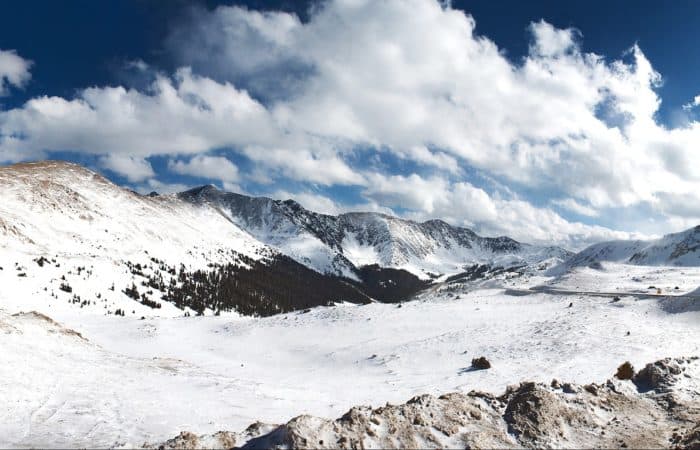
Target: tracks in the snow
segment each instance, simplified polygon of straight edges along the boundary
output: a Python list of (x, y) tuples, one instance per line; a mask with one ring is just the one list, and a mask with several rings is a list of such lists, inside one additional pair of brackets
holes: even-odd
[(668, 298), (682, 298), (696, 300), (700, 300), (699, 295), (653, 293), (643, 292), (617, 292), (595, 291), (589, 291), (562, 289), (555, 288), (548, 286), (536, 286), (528, 289), (521, 289), (509, 288), (504, 291), (505, 295), (518, 296), (523, 296), (535, 293), (541, 293), (555, 295), (582, 295), (613, 298), (615, 297), (632, 296), (641, 299), (650, 299), (655, 298), (659, 299)]

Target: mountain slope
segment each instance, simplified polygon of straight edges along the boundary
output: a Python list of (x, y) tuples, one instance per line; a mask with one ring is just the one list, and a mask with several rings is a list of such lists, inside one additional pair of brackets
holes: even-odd
[(541, 247), (520, 243), (507, 237), (485, 238), (466, 228), (454, 227), (441, 220), (432, 220), (420, 223), (383, 214), (367, 212), (353, 212), (333, 216), (311, 212), (292, 200), (281, 201), (220, 191), (212, 186), (205, 186), (179, 194), (180, 198), (198, 205), (206, 204), (214, 206), (238, 225), (260, 240), (302, 263), (319, 271), (357, 279), (359, 269), (364, 266), (375, 265), (384, 268), (402, 269), (426, 280), (440, 275), (457, 273), (474, 264), (486, 264), (507, 266), (533, 264), (553, 258), (563, 260), (572, 254), (558, 247)]
[(23, 302), (31, 298), (35, 309), (46, 303), (63, 302), (96, 313), (142, 315), (172, 315), (216, 313), (233, 310), (243, 314), (265, 315), (339, 302), (365, 303), (374, 300), (393, 302), (410, 298), (439, 276), (460, 273), (475, 265), (493, 267), (549, 266), (542, 261), (561, 261), (569, 252), (555, 247), (540, 247), (523, 244), (506, 237), (484, 238), (465, 228), (453, 227), (439, 219), (420, 223), (376, 213), (350, 213), (333, 216), (308, 211), (292, 200), (280, 201), (224, 192), (208, 186), (173, 195), (141, 195), (115, 185), (103, 177), (76, 164), (49, 161), (0, 167), (0, 190), (4, 196), (0, 208), (0, 279), (11, 302)]
[(151, 315), (171, 316), (236, 311), (243, 314), (266, 315), (327, 304), (332, 301), (370, 302), (369, 296), (347, 282), (318, 274), (257, 240), (210, 206), (185, 202), (174, 196), (143, 196), (119, 187), (97, 174), (77, 165), (63, 162), (43, 162), (0, 167), (0, 190), (3, 194), (0, 210), (0, 307), (16, 306), (36, 309), (79, 308), (87, 313), (142, 316)]
[(101, 176), (78, 165), (64, 162), (49, 161), (0, 167), (0, 190), (3, 194), (3, 200), (0, 204), (0, 248), (30, 252), (42, 252), (70, 256), (92, 254), (127, 259), (142, 256), (145, 251), (152, 256), (172, 264), (198, 265), (214, 261), (229, 261), (228, 257), (221, 255), (228, 249), (256, 260), (274, 253), (212, 209), (183, 202), (172, 196), (142, 196), (116, 186)]
[(700, 225), (685, 231), (666, 235), (659, 239), (646, 241), (642, 240), (604, 242), (592, 245), (575, 255), (565, 264), (570, 267), (587, 266), (602, 262), (614, 262), (641, 265), (659, 266), (663, 265), (684, 266), (700, 266)]

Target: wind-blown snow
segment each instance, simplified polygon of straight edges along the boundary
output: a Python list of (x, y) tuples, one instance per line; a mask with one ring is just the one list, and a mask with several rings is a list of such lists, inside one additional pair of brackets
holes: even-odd
[[(135, 282), (140, 284), (126, 264), (142, 264), (144, 273), (151, 274), (157, 270), (157, 260), (174, 267), (185, 266), (188, 270), (205, 268), (212, 263), (239, 262), (239, 254), (256, 260), (275, 254), (274, 250), (256, 240), (212, 207), (192, 205), (173, 196), (147, 197), (122, 189), (98, 175), (75, 164), (60, 162), (43, 162), (0, 167), (0, 255), (0, 278), (7, 301), (23, 304), (54, 305), (67, 302), (75, 295), (90, 302), (82, 307), (97, 315), (121, 309), (135, 316), (154, 314), (154, 310), (128, 298), (121, 290)], [(182, 315), (182, 311), (163, 301), (162, 308), (156, 312), (161, 315)], [(64, 282), (74, 291), (69, 294), (59, 289)], [(46, 263), (38, 267), (38, 258), (46, 258)]]

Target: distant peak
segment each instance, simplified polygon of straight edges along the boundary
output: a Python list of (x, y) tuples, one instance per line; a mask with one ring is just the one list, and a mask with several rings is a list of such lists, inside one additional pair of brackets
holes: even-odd
[(299, 210), (304, 208), (302, 205), (296, 201), (292, 199), (288, 199), (281, 202), (283, 203), (283, 204), (295, 210)]
[(445, 221), (441, 219), (432, 219), (424, 222), (423, 223), (423, 224), (433, 226), (448, 227), (452, 226)]
[(209, 193), (218, 192), (219, 190), (215, 185), (211, 184), (207, 184), (202, 186), (196, 187), (186, 191), (183, 193), (194, 195), (205, 194)]

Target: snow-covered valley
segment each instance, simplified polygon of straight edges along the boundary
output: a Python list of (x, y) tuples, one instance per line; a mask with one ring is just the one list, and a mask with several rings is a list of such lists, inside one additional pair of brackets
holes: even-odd
[[(580, 256), (572, 257), (587, 264), (566, 264), (570, 252), (552, 247), (535, 248), (504, 238), (488, 239), (434, 220), (423, 224), (382, 216), (323, 216), (294, 208), (290, 217), (286, 202), (259, 201), (267, 208), (282, 208), (281, 215), (265, 215), (265, 227), (250, 228), (255, 219), (245, 220), (208, 202), (197, 203), (177, 196), (143, 196), (123, 190), (84, 169), (61, 163), (0, 167), (0, 268), (0, 397), (5, 400), (0, 416), (0, 447), (92, 447), (156, 445), (185, 431), (206, 435), (222, 430), (241, 431), (253, 423), (282, 424), (303, 413), (333, 420), (357, 405), (403, 404), (414, 396), (481, 391), (500, 396), (508, 386), (525, 381), (545, 382), (604, 383), (625, 360), (638, 369), (661, 358), (700, 356), (700, 267), (694, 264), (694, 229), (679, 235), (685, 250), (682, 267), (659, 257), (652, 261)], [(285, 304), (275, 291), (261, 289), (260, 300), (273, 300), (264, 318), (241, 314), (241, 304), (199, 303), (177, 295), (212, 294), (196, 271), (210, 274), (222, 265), (234, 262), (233, 273), (249, 270), (254, 276), (234, 280), (255, 281), (277, 261), (286, 261), (277, 272), (291, 280), (300, 273), (316, 280), (299, 292), (346, 289), (327, 302), (306, 303), (302, 297)], [(347, 280), (313, 270), (316, 259), (304, 266), (305, 257), (319, 250), (351, 275)], [(407, 298), (378, 301), (375, 292), (387, 296), (399, 291), (379, 289), (401, 280), (420, 283)], [(682, 391), (700, 391), (697, 369), (689, 368)], [(483, 356), (493, 365), (487, 370), (474, 370), (471, 359)], [(563, 439), (542, 444), (567, 447), (588, 442)], [(364, 264), (378, 264), (371, 278), (363, 278)], [(292, 243), (313, 242), (311, 248), (295, 246), (288, 255), (287, 235)], [(631, 381), (619, 381), (622, 392), (637, 392)], [(446, 439), (424, 445), (456, 445), (459, 441)], [(575, 292), (615, 292), (615, 298)], [(670, 237), (663, 248), (678, 247)], [(379, 441), (368, 438), (367, 446), (379, 446)], [(196, 289), (183, 290), (191, 278)], [(262, 426), (257, 436), (275, 428)], [(679, 428), (689, 426), (677, 417)], [(545, 285), (550, 291), (531, 290)], [(634, 248), (649, 247), (636, 241)]]
[[(602, 382), (611, 377), (617, 366), (628, 359), (636, 367), (664, 357), (700, 355), (700, 312), (697, 303), (683, 311), (669, 312), (663, 305), (674, 300), (666, 298), (639, 300), (624, 296), (618, 303), (604, 298), (548, 295), (508, 296), (501, 289), (446, 294), (402, 304), (339, 305), (263, 318), (235, 317), (151, 317), (144, 319), (86, 314), (74, 307), (27, 307), (2, 297), (3, 351), (0, 355), (1, 389), (6, 407), (3, 411), (3, 446), (134, 446), (162, 441), (186, 429), (208, 434), (221, 430), (242, 430), (254, 422), (281, 423), (303, 413), (334, 419), (354, 405), (400, 404), (416, 395), (477, 390), (499, 393), (508, 385), (525, 380), (549, 382), (552, 378), (579, 383)], [(79, 332), (82, 337), (68, 333), (37, 314), (9, 315), (32, 308), (49, 314), (67, 328)], [(494, 366), (490, 370), (471, 371), (471, 358), (486, 355)]]

